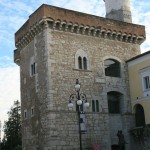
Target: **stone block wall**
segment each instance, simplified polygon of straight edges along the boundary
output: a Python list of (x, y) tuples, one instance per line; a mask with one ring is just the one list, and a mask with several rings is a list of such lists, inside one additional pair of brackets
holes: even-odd
[[(121, 124), (128, 122), (123, 122), (123, 118), (121, 115), (119, 118), (115, 116), (111, 118), (108, 113), (107, 92), (112, 91), (116, 91), (120, 92), (124, 95), (123, 113), (130, 111), (129, 100), (128, 78), (125, 61), (130, 58), (138, 54), (140, 50), (139, 45), (102, 38), (93, 37), (52, 30), (47, 28), (35, 36), (33, 41), (29, 43), (26, 47), (22, 49), (20, 54), (21, 78), (22, 113), (23, 115), (25, 110), (27, 110), (27, 118), (23, 118), (23, 148), (33, 150), (37, 149), (44, 150), (57, 150), (62, 149), (71, 150), (75, 150), (79, 149), (79, 144), (78, 123), (77, 114), (74, 107), (73, 110), (68, 110), (67, 106), (69, 101), (70, 94), (75, 93), (74, 86), (76, 78), (81, 82), (81, 92), (85, 93), (90, 104), (90, 108), (86, 110), (87, 129), (87, 133), (82, 136), (82, 143), (84, 147), (93, 147), (93, 144), (100, 144), (102, 149), (110, 150), (111, 144), (117, 142), (116, 137), (111, 138), (111, 135), (116, 135), (116, 127), (118, 126), (118, 122), (120, 122), (120, 130), (122, 128)], [(111, 58), (119, 60), (121, 64), (121, 68), (122, 78), (115, 78), (105, 77), (104, 72), (104, 60), (107, 58)], [(86, 70), (80, 70), (75, 67), (75, 55), (78, 50), (82, 50), (86, 53), (89, 61), (89, 68)], [(100, 113), (92, 113), (91, 102), (94, 99), (99, 100)], [(30, 66), (32, 61), (34, 61), (36, 65), (36, 74), (33, 76), (30, 75)], [(34, 116), (31, 116), (31, 108), (34, 107)], [(130, 126), (128, 126), (126, 132)]]

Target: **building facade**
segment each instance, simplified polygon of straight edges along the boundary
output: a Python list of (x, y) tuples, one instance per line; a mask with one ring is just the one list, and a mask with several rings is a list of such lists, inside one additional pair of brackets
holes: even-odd
[(86, 121), (85, 125), (86, 131), (82, 136), (82, 149), (93, 149), (94, 145), (100, 146), (101, 149), (108, 150), (114, 150), (118, 148), (118, 139), (117, 134), (120, 129), (123, 133), (125, 138), (127, 150), (132, 150), (129, 130), (135, 126), (134, 121), (134, 117), (131, 113), (130, 97), (128, 77), (126, 61), (140, 53), (140, 45), (145, 39), (145, 27), (140, 25), (118, 21), (64, 9), (44, 4), (35, 11), (29, 18), (25, 24), (16, 32), (15, 37), (16, 50), (14, 52), (14, 61), (20, 66), (21, 86), (22, 127), (23, 150), (80, 150), (78, 122), (78, 115), (75, 104), (73, 109), (68, 109), (69, 97), (74, 92), (75, 79), (79, 79), (81, 86), (81, 93), (85, 93), (90, 106), (88, 109), (84, 109)]
[(135, 139), (141, 142), (138, 142), (143, 144), (139, 144), (141, 145), (136, 144), (140, 149), (144, 149), (146, 150), (150, 149), (150, 117), (149, 119), (150, 113), (150, 108), (149, 110), (150, 104), (150, 51), (147, 52), (142, 54), (141, 54), (127, 61), (128, 67), (129, 77), (130, 89), (131, 97), (132, 111), (135, 116), (135, 122), (136, 122), (135, 126), (132, 131), (135, 138), (135, 134), (137, 135), (137, 139)]

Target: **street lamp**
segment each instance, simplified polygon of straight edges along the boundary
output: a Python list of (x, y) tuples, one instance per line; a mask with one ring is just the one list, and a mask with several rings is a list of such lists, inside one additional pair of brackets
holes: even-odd
[(76, 107), (76, 109), (78, 113), (78, 117), (79, 131), (79, 136), (80, 146), (80, 150), (82, 150), (82, 133), (85, 132), (85, 128), (83, 129), (81, 128), (81, 124), (84, 123), (83, 120), (84, 119), (80, 116), (83, 116), (85, 114), (83, 110), (83, 107), (87, 108), (88, 106), (89, 108), (89, 102), (87, 102), (87, 99), (85, 94), (84, 93), (80, 93), (81, 84), (80, 86), (79, 81), (77, 78), (76, 81), (75, 88), (76, 94), (71, 94), (70, 97), (68, 105), (69, 108), (73, 108), (73, 103), (71, 102), (75, 100), (76, 102), (77, 109)]

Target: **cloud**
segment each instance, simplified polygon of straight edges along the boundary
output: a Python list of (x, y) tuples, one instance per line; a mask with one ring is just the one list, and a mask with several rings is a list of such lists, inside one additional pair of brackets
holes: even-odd
[(141, 51), (144, 52), (150, 50), (150, 29), (149, 25), (150, 21), (150, 9), (149, 11), (150, 4), (148, 0), (141, 1), (139, 0), (133, 0), (131, 1), (132, 7), (131, 6), (132, 15), (133, 23), (138, 24), (145, 25), (146, 31), (146, 40), (141, 46)]
[(13, 58), (8, 56), (2, 56), (4, 57), (0, 57), (0, 69), (6, 68), (9, 67), (7, 68), (11, 67), (15, 67), (16, 66), (13, 62)]
[[(6, 120), (8, 116), (7, 117), (7, 113), (10, 109), (13, 104), (14, 101), (16, 100), (20, 100), (20, 83), (19, 79), (20, 81), (19, 72), (19, 68), (18, 66), (14, 66), (12, 67), (0, 68), (0, 92), (1, 90), (0, 99), (0, 119), (2, 122), (2, 127), (4, 123), (4, 120)], [(6, 57), (6, 59), (7, 59), (9, 60), (10, 59)]]
[(77, 1), (71, 0), (67, 0), (62, 3), (60, 3), (53, 1), (52, 2), (54, 5), (69, 9), (81, 12), (95, 15), (100, 16), (104, 16), (105, 14), (105, 9), (104, 4), (106, 4), (102, 1), (98, 0), (75, 0)]

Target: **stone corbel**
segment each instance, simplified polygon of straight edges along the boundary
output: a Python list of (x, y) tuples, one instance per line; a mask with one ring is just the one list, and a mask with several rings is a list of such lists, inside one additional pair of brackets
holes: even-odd
[[(113, 31), (109, 30), (107, 32), (107, 38), (112, 39), (112, 32)], [(108, 35), (109, 35), (109, 36), (108, 37)]]
[(55, 20), (57, 21), (54, 21), (53, 27), (54, 31), (55, 29), (60, 30), (61, 26), (60, 28), (61, 24), (61, 21), (59, 20)]
[(65, 31), (68, 31), (68, 24), (66, 24), (65, 29)]
[(119, 31), (116, 35), (117, 40), (119, 41), (123, 40), (121, 38), (122, 33), (120, 32)]
[[(89, 31), (91, 36), (95, 36), (95, 28), (94, 27), (90, 27)], [(93, 33), (93, 34), (90, 33), (94, 32)]]
[(132, 43), (135, 43), (136, 45), (137, 41), (137, 37), (138, 36), (134, 35), (132, 37)]
[(106, 29), (102, 29), (101, 32), (101, 36), (102, 38), (106, 38), (107, 36), (107, 34)]
[(102, 33), (100, 29), (96, 29), (96, 35), (97, 37), (101, 37), (101, 33)]
[(42, 25), (44, 25), (44, 28), (48, 28), (49, 26), (49, 22), (53, 23), (55, 21), (53, 19), (49, 18), (43, 17), (39, 22), (40, 27)]
[(145, 40), (146, 39), (142, 36), (139, 36), (138, 38), (137, 36), (137, 42), (140, 46)]
[(46, 19), (44, 22), (44, 28), (48, 28), (49, 27), (48, 22)]
[(133, 35), (129, 34), (127, 36), (127, 40), (130, 44), (132, 41), (132, 36)]
[(128, 38), (126, 33), (123, 33), (122, 36), (122, 40), (123, 42), (127, 42), (127, 38)]
[(82, 25), (79, 26), (79, 32), (80, 30), (81, 34), (84, 34), (84, 26)]
[(89, 26), (84, 26), (84, 36), (86, 32), (87, 29), (87, 34), (86, 35), (89, 35), (90, 34), (89, 30)]
[[(61, 30), (64, 30), (65, 32), (66, 28), (66, 25), (67, 23), (63, 21), (61, 23)], [(64, 29), (63, 28), (64, 26)]]
[(114, 32), (112, 32), (112, 39), (117, 40), (117, 34), (114, 30)]
[(95, 38), (97, 30), (95, 27), (94, 29), (93, 33), (94, 31), (93, 35)]
[(62, 30), (62, 23), (61, 21), (59, 28), (59, 30)]
[(71, 30), (69, 31), (72, 31), (72, 28), (73, 24), (69, 22), (68, 24), (67, 22), (67, 26), (66, 31), (68, 31), (69, 27), (70, 26), (71, 26)]
[(27, 45), (30, 41), (30, 38), (29, 40), (27, 33), (25, 36), (26, 41)]
[(71, 32), (75, 31), (74, 30), (74, 24), (71, 28)]

